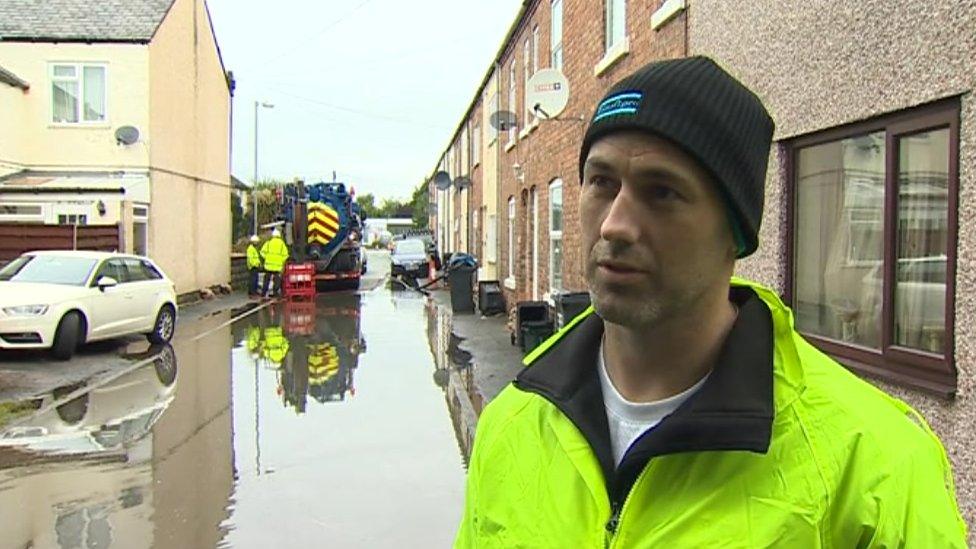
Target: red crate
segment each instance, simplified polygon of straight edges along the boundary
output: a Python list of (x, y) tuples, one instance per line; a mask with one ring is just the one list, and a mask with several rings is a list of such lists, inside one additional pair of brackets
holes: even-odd
[(285, 298), (300, 297), (310, 297), (314, 298), (316, 289), (315, 286), (315, 268), (313, 263), (294, 263), (290, 264), (286, 264), (282, 279), (283, 291)]

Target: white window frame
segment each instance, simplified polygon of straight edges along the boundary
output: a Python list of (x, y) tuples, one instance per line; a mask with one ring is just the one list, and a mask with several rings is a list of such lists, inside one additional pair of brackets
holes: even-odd
[(135, 224), (143, 224), (145, 227), (145, 254), (147, 257), (150, 253), (149, 239), (150, 241), (150, 224), (149, 220), (150, 208), (149, 204), (135, 204), (132, 209), (133, 215), (133, 245), (132, 247), (133, 253), (136, 253), (135, 232)]
[[(626, 16), (627, 4), (626, 0), (605, 0), (605, 51), (609, 52), (618, 47), (626, 42), (627, 32), (627, 25)], [(617, 17), (621, 18), (623, 22), (620, 36), (614, 36), (613, 31), (613, 23)]]
[(551, 5), (550, 51), (550, 66), (558, 70), (562, 71), (563, 63), (563, 45), (562, 34), (563, 26), (563, 0), (552, 0)]
[(539, 194), (537, 189), (533, 187), (530, 193), (532, 212), (532, 300), (539, 300), (539, 245), (540, 241), (539, 218)]
[(538, 25), (534, 25), (532, 32), (532, 70), (531, 74), (534, 75), (539, 69), (539, 39), (540, 33)]
[[(516, 112), (517, 94), (516, 71), (516, 65), (514, 59), (510, 66), (509, 91), (509, 99), (508, 97), (509, 108), (513, 113)], [(517, 135), (518, 123), (516, 119), (516, 123), (511, 125), (511, 126), (508, 130), (508, 140), (510, 144), (514, 143)]]
[(531, 76), (530, 68), (531, 42), (527, 37), (524, 43), (523, 60), (523, 79), (522, 83), (523, 93), (523, 106), (524, 118), (526, 122), (525, 127), (528, 127), (529, 123), (534, 117), (534, 113), (530, 112), (527, 98), (528, 82)]
[(514, 238), (516, 212), (515, 197), (511, 196), (508, 202), (508, 229), (507, 233), (508, 241), (507, 259), (508, 279), (514, 283), (515, 277), (515, 236)]
[[(51, 94), (49, 102), (50, 114), (49, 119), (52, 125), (59, 126), (77, 126), (92, 125), (101, 126), (110, 124), (109, 119), (110, 108), (109, 103), (109, 69), (107, 63), (52, 62), (49, 66), (49, 73), (50, 85), (49, 90)], [(104, 89), (103, 101), (104, 111), (103, 118), (98, 120), (86, 120), (84, 111), (85, 97), (84, 68), (102, 68), (104, 77), (103, 85)], [(77, 122), (55, 120), (54, 93), (54, 86), (56, 82), (73, 82), (77, 84), (78, 93), (76, 110)], [(76, 73), (74, 77), (55, 76), (55, 69), (61, 67), (72, 67)]]
[[(554, 256), (554, 243), (558, 241), (561, 246), (563, 237), (563, 229), (562, 225), (557, 231), (553, 226), (554, 212), (554, 192), (558, 190), (560, 198), (559, 199), (560, 210), (564, 213), (563, 206), (563, 183), (561, 179), (556, 179), (549, 185), (549, 279), (550, 295), (555, 295), (563, 290), (562, 272), (560, 272), (560, 283), (558, 288), (555, 283)], [(561, 218), (563, 225), (565, 222), (565, 216), (563, 214)]]

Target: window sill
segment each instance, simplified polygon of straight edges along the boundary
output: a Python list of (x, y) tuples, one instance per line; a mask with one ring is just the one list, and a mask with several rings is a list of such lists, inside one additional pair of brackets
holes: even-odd
[(519, 140), (524, 139), (530, 135), (539, 125), (539, 118), (533, 118), (532, 122), (522, 130), (520, 131), (519, 136)]
[(507, 143), (505, 147), (505, 151), (508, 152), (512, 150), (515, 146), (517, 142), (517, 141), (513, 139)]
[(514, 278), (509, 277), (504, 280), (504, 286), (508, 289), (512, 290), (516, 290), (516, 282)]
[(99, 122), (95, 123), (49, 123), (48, 129), (77, 129), (100, 130), (111, 129), (112, 125), (110, 123)]
[(686, 9), (686, 0), (667, 0), (663, 5), (652, 14), (651, 21), (651, 26), (652, 30), (657, 30), (666, 24), (683, 11)]
[(615, 64), (629, 53), (629, 38), (625, 37), (620, 43), (616, 45), (606, 52), (605, 56), (598, 62), (594, 70), (595, 76), (601, 76)]

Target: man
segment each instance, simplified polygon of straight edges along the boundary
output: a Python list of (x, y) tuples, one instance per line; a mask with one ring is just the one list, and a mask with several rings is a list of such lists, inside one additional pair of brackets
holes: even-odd
[(806, 342), (793, 328), (792, 314), (772, 290), (732, 276), (735, 260), (755, 252), (763, 205), (765, 174), (774, 125), (759, 98), (708, 58), (696, 57), (650, 64), (615, 85), (599, 104), (584, 137), (580, 157), (580, 222), (586, 278), (594, 305), (526, 358), (527, 368), (485, 409), (480, 419), (470, 467), (465, 514), (456, 543), (457, 547), (965, 547), (965, 526), (957, 510), (946, 452), (921, 418), (908, 406), (860, 380)]
[[(266, 273), (262, 291), (262, 295), (266, 298), (271, 297), (272, 293), (280, 295), (281, 291), (282, 277), (282, 272), (289, 255), (288, 247), (281, 237), (281, 233), (278, 229), (274, 229), (270, 239), (261, 247), (260, 254), (263, 260)], [(273, 282), (273, 287), (269, 292), (269, 287)]]
[(258, 235), (252, 235), (246, 252), (247, 260), (247, 266), (249, 274), (248, 296), (258, 296), (258, 283), (259, 273), (262, 266), (261, 257), (257, 247), (259, 240)]

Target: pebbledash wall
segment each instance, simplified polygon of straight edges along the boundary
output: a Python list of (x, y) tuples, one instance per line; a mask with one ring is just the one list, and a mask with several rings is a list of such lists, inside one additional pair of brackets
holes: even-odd
[(760, 3), (743, 0), (697, 0), (688, 3), (690, 54), (709, 54), (756, 91), (771, 111), (777, 125), (767, 184), (766, 206), (759, 252), (738, 265), (738, 272), (787, 292), (788, 243), (791, 234), (787, 215), (792, 179), (789, 173), (788, 153), (791, 140), (857, 122), (897, 115), (943, 100), (959, 104), (958, 179), (958, 207), (954, 315), (954, 348), (948, 350), (958, 374), (954, 398), (929, 397), (926, 392), (879, 380), (872, 381), (918, 408), (941, 437), (953, 462), (959, 503), (969, 525), (976, 525), (976, 400), (973, 395), (976, 378), (976, 232), (976, 103), (971, 93), (976, 77), (976, 1), (939, 0), (930, 2), (872, 0), (855, 3), (839, 0), (799, 3)]

